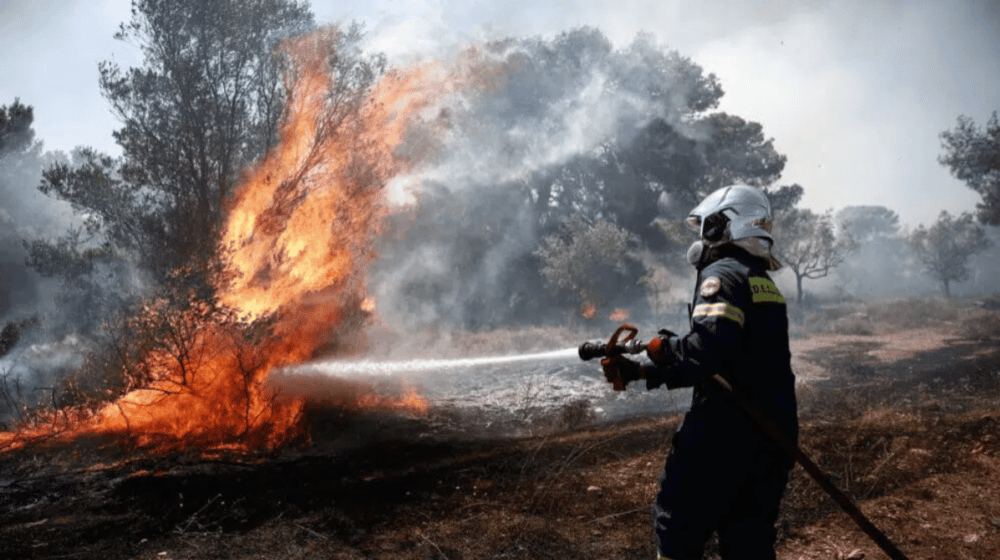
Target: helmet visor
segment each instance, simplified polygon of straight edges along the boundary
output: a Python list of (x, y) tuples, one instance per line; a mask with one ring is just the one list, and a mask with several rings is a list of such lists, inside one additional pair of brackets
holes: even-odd
[(685, 223), (690, 230), (696, 233), (701, 234), (701, 228), (702, 220), (700, 216), (692, 215), (685, 220)]

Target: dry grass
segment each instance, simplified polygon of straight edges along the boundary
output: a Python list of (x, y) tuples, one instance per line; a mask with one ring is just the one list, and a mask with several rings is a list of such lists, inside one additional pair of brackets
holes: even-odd
[(970, 312), (961, 319), (957, 328), (957, 333), (964, 337), (977, 340), (1000, 340), (1000, 311), (990, 310), (970, 310)]
[(910, 299), (882, 301), (870, 303), (866, 306), (866, 314), (873, 321), (894, 329), (904, 328), (908, 329), (942, 324), (954, 321), (959, 318), (962, 309), (970, 306), (969, 302), (955, 299), (935, 298), (908, 298)]
[(802, 318), (795, 327), (803, 331), (799, 336), (806, 336), (810, 333), (828, 333), (870, 336), (899, 330), (943, 326), (958, 324), (958, 335), (978, 339), (1000, 338), (1000, 311), (991, 308), (995, 300), (988, 298), (984, 301), (979, 299), (930, 297), (865, 302), (859, 300), (830, 303), (798, 311)]
[[(102, 559), (303, 558), (432, 560), (471, 558), (520, 559), (557, 558), (650, 559), (649, 504), (678, 416), (633, 420), (613, 425), (594, 425), (587, 403), (578, 401), (537, 419), (549, 425), (532, 437), (435, 437), (435, 415), (421, 419), (341, 415), (326, 419), (327, 443), (316, 437), (311, 448), (268, 457), (193, 460), (189, 457), (121, 458), (96, 469), (94, 449), (36, 449), (0, 459), (0, 557), (54, 557), (68, 554)], [(964, 323), (953, 318), (916, 332), (950, 342), (884, 355), (876, 352), (900, 337), (883, 335), (900, 302), (884, 305), (872, 336), (815, 335), (828, 343), (812, 345), (798, 357), (830, 373), (800, 388), (803, 450), (912, 558), (1000, 558), (1000, 418), (995, 410), (1000, 394), (1000, 353), (993, 339), (953, 337)], [(883, 557), (806, 475), (796, 468), (788, 489), (780, 521), (778, 556), (781, 560), (829, 560), (864, 553), (868, 559)], [(939, 317), (952, 316), (934, 303), (925, 306)], [(831, 319), (850, 317), (853, 310)]]

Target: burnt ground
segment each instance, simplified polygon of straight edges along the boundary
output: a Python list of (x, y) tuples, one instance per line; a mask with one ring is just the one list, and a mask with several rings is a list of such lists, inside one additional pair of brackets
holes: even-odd
[[(424, 419), (313, 411), (314, 444), (266, 456), (194, 455), (147, 456), (104, 441), (79, 441), (70, 445), (41, 442), (0, 456), (0, 558), (195, 559), (390, 558), (398, 559), (525, 558), (651, 559), (649, 506), (657, 475), (680, 416), (646, 417), (601, 426), (577, 409), (562, 410), (543, 434), (523, 437), (479, 436), (451, 428), (463, 421), (451, 411), (433, 411)], [(1000, 385), (1000, 339), (968, 336), (950, 322), (929, 327), (860, 334), (814, 333), (796, 343), (796, 359), (809, 378), (800, 391), (803, 449), (911, 559), (1000, 559)], [(781, 559), (886, 558), (797, 466), (780, 519), (778, 552)]]

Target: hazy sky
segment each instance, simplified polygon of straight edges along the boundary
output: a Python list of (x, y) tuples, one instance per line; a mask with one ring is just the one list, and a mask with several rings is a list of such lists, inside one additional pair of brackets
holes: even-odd
[[(804, 205), (819, 210), (861, 204), (884, 205), (897, 211), (907, 225), (932, 221), (942, 208), (955, 213), (973, 209), (977, 197), (936, 162), (941, 150), (938, 133), (954, 126), (958, 114), (968, 115), (981, 124), (1000, 106), (1000, 2), (989, 0), (724, 1), (664, 0), (579, 0), (573, 1), (509, 0), (486, 2), (451, 0), (314, 0), (313, 7), (318, 23), (359, 21), (366, 25), (371, 46), (401, 64), (423, 57), (451, 53), (474, 42), (507, 36), (550, 35), (584, 25), (599, 27), (617, 46), (629, 43), (641, 30), (653, 34), (661, 45), (674, 49), (718, 76), (726, 93), (720, 109), (763, 124), (765, 133), (789, 159), (780, 184), (799, 183), (805, 187)], [(110, 134), (117, 126), (97, 88), (97, 63), (111, 58), (126, 66), (139, 64), (135, 47), (112, 40), (119, 23), (129, 18), (130, 0), (0, 0), (0, 104), (10, 104), (16, 97), (35, 108), (35, 131), (47, 150), (67, 150), (85, 144), (113, 154), (120, 153)]]

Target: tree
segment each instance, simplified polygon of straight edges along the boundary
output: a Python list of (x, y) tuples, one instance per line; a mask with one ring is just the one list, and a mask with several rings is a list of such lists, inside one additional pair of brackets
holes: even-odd
[(451, 113), (454, 129), (465, 131), (463, 141), (504, 157), (504, 161), (490, 164), (531, 170), (532, 174), (519, 181), (526, 195), (534, 202), (539, 233), (553, 235), (567, 218), (580, 214), (609, 220), (638, 236), (643, 244), (665, 249), (664, 240), (654, 221), (666, 212), (680, 215), (680, 208), (689, 209), (706, 193), (732, 181), (765, 186), (778, 178), (785, 162), (759, 124), (721, 112), (713, 112), (724, 94), (717, 78), (686, 57), (658, 45), (644, 33), (624, 48), (615, 49), (605, 35), (595, 28), (579, 28), (551, 38), (506, 39), (485, 45), (486, 52), (499, 59), (507, 74), (489, 94), (468, 101), (464, 108)]
[(15, 99), (13, 103), (8, 106), (0, 106), (0, 154), (17, 151), (23, 151), (34, 144), (34, 131), (32, 127), (34, 116), (32, 107), (22, 104), (19, 99)]
[(993, 226), (1000, 225), (1000, 122), (994, 110), (984, 129), (980, 129), (970, 117), (960, 116), (954, 129), (942, 132), (940, 136), (944, 153), (939, 158), (939, 162), (950, 169), (953, 176), (962, 181), (970, 188), (982, 196), (982, 201), (977, 204), (977, 214), (980, 221)]
[(294, 0), (133, 0), (131, 21), (122, 24), (115, 38), (135, 44), (144, 56), (143, 67), (124, 70), (112, 61), (99, 64), (99, 87), (123, 126), (114, 135), (124, 154), (117, 162), (88, 150), (83, 156), (83, 167), (55, 166), (46, 172), (42, 191), (72, 204), (87, 223), (85, 227), (94, 244), (128, 254), (158, 282), (165, 281), (173, 270), (190, 265), (195, 269), (203, 268), (214, 252), (217, 231), (227, 203), (244, 167), (262, 155), (277, 139), (277, 121), (282, 114), (285, 92), (280, 40), (313, 27), (312, 16), (305, 3)]
[(926, 271), (935, 279), (941, 282), (944, 295), (950, 297), (950, 283), (966, 281), (971, 273), (969, 262), (971, 256), (988, 248), (990, 243), (984, 228), (976, 223), (970, 213), (963, 213), (956, 218), (951, 216), (947, 211), (942, 211), (934, 224), (928, 228), (922, 224), (910, 234), (910, 243)]
[(633, 162), (640, 165), (646, 177), (664, 186), (675, 196), (680, 196), (685, 205), (694, 205), (706, 194), (724, 186), (736, 183), (764, 186), (772, 183), (780, 177), (786, 158), (774, 150), (773, 139), (766, 138), (761, 125), (734, 115), (718, 112), (702, 116), (686, 127), (657, 120), (645, 129), (634, 146)]
[(629, 230), (644, 236), (648, 245), (656, 241), (636, 225), (646, 229), (653, 220), (666, 214), (678, 219), (709, 193), (726, 185), (742, 183), (763, 187), (779, 179), (787, 158), (774, 149), (773, 140), (765, 137), (760, 124), (721, 112), (700, 115), (692, 112), (687, 123), (672, 123), (662, 119), (655, 120), (645, 127), (629, 145), (622, 147), (615, 163), (634, 175), (635, 191), (642, 196), (624, 197), (619, 194), (621, 181), (608, 181), (615, 188), (615, 195), (609, 197), (609, 206), (616, 211), (611, 216), (627, 218), (619, 224), (635, 224)]
[(777, 216), (794, 208), (799, 202), (804, 194), (804, 190), (802, 186), (798, 184), (780, 186), (775, 189), (763, 189), (769, 200), (771, 208), (772, 216)]
[[(23, 304), (35, 298), (35, 280), (24, 265), (24, 253), (19, 243), (24, 230), (46, 223), (50, 218), (36, 199), (44, 198), (32, 189), (41, 167), (41, 142), (36, 141), (33, 127), (34, 109), (16, 99), (9, 106), (0, 105), (0, 279), (0, 316), (4, 316), (14, 303)], [(32, 220), (36, 216), (42, 219)]]
[(817, 279), (827, 276), (830, 271), (842, 263), (855, 246), (850, 238), (836, 234), (831, 211), (819, 215), (808, 209), (793, 208), (776, 215), (774, 223), (774, 245), (773, 250), (779, 260), (793, 272), (796, 277), (797, 296), (796, 301), (801, 304), (804, 296), (802, 285), (804, 279)]
[(563, 235), (545, 237), (536, 253), (542, 262), (541, 271), (548, 285), (552, 288), (571, 291), (578, 300), (583, 317), (592, 318), (596, 311), (608, 305), (622, 285), (624, 276), (630, 263), (630, 252), (636, 241), (635, 237), (623, 229), (601, 218), (590, 223), (580, 218), (573, 218), (564, 224)]
[[(17, 221), (24, 216), (42, 214), (38, 199), (45, 198), (36, 193), (24, 191), (32, 190), (43, 164), (42, 143), (35, 139), (33, 106), (22, 104), (18, 98), (8, 106), (0, 105), (0, 204), (8, 219)], [(16, 225), (23, 227), (29, 225), (22, 222)]]
[(841, 230), (859, 243), (870, 242), (880, 238), (896, 236), (899, 231), (899, 216), (893, 211), (883, 206), (847, 206), (836, 213), (836, 221)]
[[(568, 289), (554, 295), (540, 272), (544, 266), (536, 252), (547, 236), (567, 240), (564, 224), (573, 219), (602, 220), (635, 236), (636, 248), (654, 254), (662, 262), (680, 267), (688, 239), (674, 239), (663, 233), (688, 212), (706, 190), (725, 180), (765, 185), (776, 180), (785, 162), (759, 124), (715, 110), (723, 93), (718, 79), (681, 54), (657, 45), (650, 37), (639, 34), (630, 45), (615, 47), (599, 29), (579, 28), (548, 38), (510, 38), (486, 44), (468, 59), (481, 65), (473, 75), (491, 87), (462, 89), (444, 99), (455, 99), (440, 114), (446, 119), (447, 135), (440, 140), (439, 163), (421, 189), (420, 210), (397, 224), (407, 232), (380, 263), (380, 277), (399, 286), (384, 292), (423, 294), (400, 300), (403, 307), (431, 300), (442, 301), (449, 317), (461, 317), (465, 328), (487, 323), (470, 318), (487, 314), (491, 326), (526, 320), (543, 320), (566, 307)], [(640, 264), (618, 274), (617, 288), (638, 286), (646, 270)], [(413, 316), (424, 318), (430, 313), (414, 309)]]
[(169, 250), (148, 226), (155, 221), (155, 205), (143, 205), (120, 178), (118, 162), (89, 148), (75, 150), (69, 162), (58, 162), (43, 171), (38, 190), (52, 199), (69, 202), (73, 212), (82, 218), (81, 223), (72, 226), (61, 236), (54, 240), (39, 238), (22, 241), (27, 254), (26, 263), (42, 276), (59, 278), (62, 291), (57, 297), (64, 317), (58, 328), (92, 330), (99, 327), (108, 316), (129, 302), (135, 295), (136, 278), (130, 271), (136, 263), (135, 256), (151, 252), (162, 255)]
[(855, 296), (872, 298), (896, 295), (906, 289), (906, 279), (911, 275), (903, 273), (910, 269), (908, 258), (910, 254), (904, 237), (900, 233), (899, 217), (895, 212), (883, 206), (847, 206), (836, 213), (836, 222), (839, 232), (853, 240), (857, 250), (849, 261), (841, 264), (837, 270), (838, 286)]

